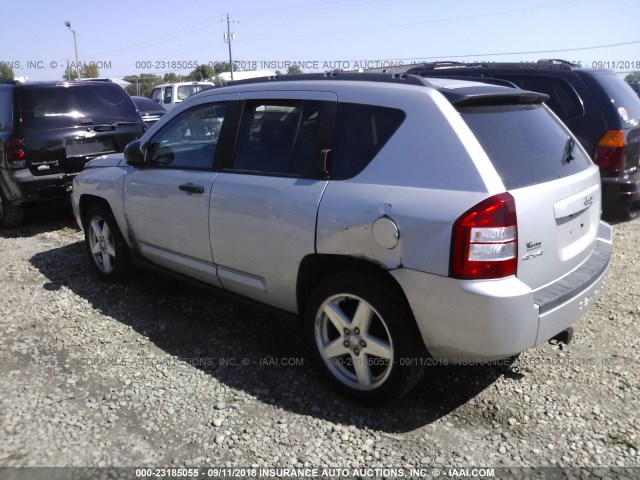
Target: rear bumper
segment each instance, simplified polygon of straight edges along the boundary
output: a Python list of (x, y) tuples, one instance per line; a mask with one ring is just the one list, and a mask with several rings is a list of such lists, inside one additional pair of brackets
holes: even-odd
[(640, 212), (640, 169), (633, 174), (623, 177), (602, 177), (603, 219), (609, 221), (623, 221), (635, 218)]
[(537, 291), (532, 290), (515, 277), (496, 280), (466, 281), (433, 275), (406, 269), (399, 269), (391, 272), (404, 290), (415, 317), (424, 342), (431, 355), (435, 357), (459, 361), (493, 360), (512, 356), (547, 340), (567, 328), (581, 317), (601, 292), (610, 261), (612, 229), (608, 224), (601, 223), (595, 248), (591, 256), (578, 268), (555, 283)]
[(67, 174), (62, 173), (50, 175), (35, 176), (27, 169), (21, 169), (19, 170), (5, 170), (3, 177), (3, 189), (9, 201), (16, 205), (24, 203), (59, 198), (68, 197), (72, 189), (72, 183), (77, 173)]

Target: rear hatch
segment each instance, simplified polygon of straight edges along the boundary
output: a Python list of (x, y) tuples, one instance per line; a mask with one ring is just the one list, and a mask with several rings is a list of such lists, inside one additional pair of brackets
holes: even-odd
[(141, 118), (129, 96), (117, 84), (81, 82), (75, 83), (40, 86), (29, 85), (18, 89), (20, 114), (22, 121), (20, 134), (24, 140), (27, 165), (33, 175), (45, 175), (63, 173), (74, 173), (80, 171), (88, 160), (98, 155), (123, 151), (126, 145), (143, 134), (143, 124)]
[(631, 174), (640, 167), (640, 99), (629, 85), (613, 71), (605, 70), (589, 70), (581, 73), (585, 82), (593, 92), (604, 114), (607, 126), (607, 130), (592, 153), (595, 162), (601, 167), (602, 175), (607, 177)]
[(480, 96), (470, 105), (457, 105), (457, 109), (480, 143), (500, 176), (507, 191), (513, 196), (516, 205), (518, 245), (516, 277), (535, 290), (554, 282), (582, 264), (594, 249), (600, 218), (601, 200), (599, 171), (566, 127), (540, 101), (547, 96), (534, 99), (531, 93), (524, 92), (522, 99), (504, 97), (503, 101), (493, 99), (483, 102)]

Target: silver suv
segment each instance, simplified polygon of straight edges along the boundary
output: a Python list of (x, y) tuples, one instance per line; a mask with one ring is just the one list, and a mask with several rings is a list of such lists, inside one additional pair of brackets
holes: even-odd
[(73, 207), (79, 225), (84, 229), (89, 258), (99, 277), (110, 282), (123, 279), (134, 265), (170, 271), (240, 295), (299, 317), (313, 356), (335, 386), (362, 401), (381, 401), (401, 395), (417, 383), (429, 358), (463, 362), (507, 358), (568, 331), (600, 292), (611, 257), (611, 228), (601, 221), (600, 172), (570, 132), (544, 104), (546, 95), (494, 85), (407, 75), (341, 74), (309, 75), (241, 82), (196, 94), (166, 115), (121, 155), (108, 155), (91, 161), (73, 183)]

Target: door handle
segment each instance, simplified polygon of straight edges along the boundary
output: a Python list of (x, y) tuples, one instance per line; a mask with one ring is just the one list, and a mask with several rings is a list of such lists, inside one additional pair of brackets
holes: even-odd
[(204, 192), (204, 187), (192, 183), (188, 183), (179, 186), (179, 190), (191, 193), (196, 193), (200, 194)]

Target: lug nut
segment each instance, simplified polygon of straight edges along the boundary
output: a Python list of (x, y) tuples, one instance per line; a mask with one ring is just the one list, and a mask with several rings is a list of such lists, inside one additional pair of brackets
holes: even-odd
[(354, 351), (354, 353), (356, 356), (359, 355), (360, 351), (358, 348), (355, 348)]
[(344, 332), (347, 336), (348, 335), (350, 334), (350, 330), (348, 328), (344, 328)]
[(348, 341), (344, 341), (343, 345), (345, 346), (343, 347), (349, 348), (350, 346), (350, 342)]
[(361, 346), (361, 347), (365, 348), (367, 345), (365, 341), (363, 340), (360, 342)]
[(358, 327), (357, 326), (354, 330), (354, 333), (357, 335), (361, 334), (360, 333), (360, 331)]

